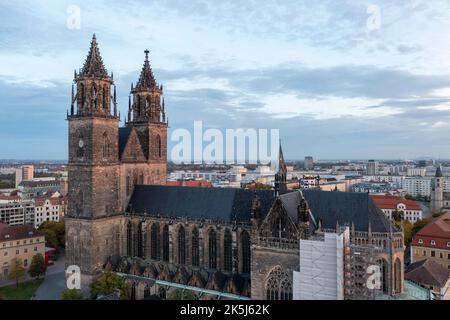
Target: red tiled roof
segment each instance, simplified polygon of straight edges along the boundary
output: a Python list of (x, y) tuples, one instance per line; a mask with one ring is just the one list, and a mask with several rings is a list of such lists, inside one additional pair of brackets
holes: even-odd
[[(446, 245), (450, 240), (450, 213), (446, 213), (438, 217), (433, 220), (420, 230), (417, 232), (412, 241), (412, 245), (417, 246), (431, 247), (445, 249), (450, 251), (450, 247)], [(435, 241), (435, 245), (431, 245), (431, 240)], [(424, 243), (419, 243), (420, 239)]]
[(43, 233), (35, 229), (32, 225), (28, 225), (10, 226), (6, 224), (2, 223), (0, 223), (0, 241), (10, 240), (14, 240), (30, 238), (34, 237), (43, 236)]
[(169, 186), (177, 186), (196, 187), (212, 187), (212, 186), (211, 182), (204, 180), (187, 180), (183, 181), (167, 181), (166, 185)]
[(66, 204), (67, 202), (67, 197), (39, 197), (34, 199), (35, 203), (35, 206), (38, 207), (44, 206), (46, 200), (49, 200), (51, 204), (51, 205), (55, 206), (57, 205)]
[(399, 197), (387, 195), (372, 195), (371, 198), (380, 209), (397, 209), (398, 204), (403, 204), (406, 206), (406, 210), (414, 210), (418, 211), (422, 210), (418, 203), (415, 201)]

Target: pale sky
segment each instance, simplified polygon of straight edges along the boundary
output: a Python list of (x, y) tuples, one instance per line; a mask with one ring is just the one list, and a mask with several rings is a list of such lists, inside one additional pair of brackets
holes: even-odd
[[(70, 94), (73, 70), (81, 68), (86, 57), (92, 35), (95, 31), (106, 68), (114, 73), (122, 116), (126, 113), (130, 83), (137, 80), (143, 62), (145, 49), (149, 49), (151, 63), (158, 82), (164, 84), (166, 107), (171, 129), (181, 128), (192, 129), (194, 120), (202, 120), (205, 127), (222, 129), (233, 128), (256, 128), (279, 129), (286, 159), (299, 159), (308, 154), (320, 159), (413, 158), (424, 156), (450, 158), (450, 67), (450, 2), (443, 0), (366, 1), (350, 0), (266, 0), (116, 1), (47, 1), (0, 1), (0, 158), (31, 159), (67, 159), (67, 123), (64, 119), (70, 104)], [(74, 8), (80, 12), (78, 22)]]

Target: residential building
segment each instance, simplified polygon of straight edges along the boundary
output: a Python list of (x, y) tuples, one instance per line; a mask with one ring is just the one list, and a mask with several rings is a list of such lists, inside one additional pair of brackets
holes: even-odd
[(34, 200), (30, 199), (25, 200), (21, 199), (19, 200), (11, 201), (4, 203), (0, 203), (0, 222), (3, 222), (12, 226), (28, 224), (34, 225)]
[(434, 299), (439, 300), (450, 300), (450, 270), (446, 268), (440, 264), (430, 259), (426, 259), (414, 263), (409, 266), (405, 269), (405, 279), (413, 282), (427, 289), (431, 290)]
[(43, 256), (45, 255), (45, 238), (43, 234), (35, 229), (32, 225), (11, 226), (4, 223), (0, 223), (0, 279), (8, 279), (9, 274), (13, 266), (13, 261), (16, 257), (21, 260), (27, 270), (34, 256), (39, 253)]
[(416, 233), (412, 240), (411, 247), (411, 252), (412, 262), (415, 262), (427, 259), (432, 260), (441, 264), (450, 270), (450, 213), (446, 213), (436, 218)]
[(48, 221), (53, 221), (58, 222), (66, 214), (67, 202), (67, 198), (62, 196), (57, 197), (40, 197), (34, 199), (35, 210), (34, 217), (34, 225), (37, 229), (43, 222)]
[(424, 177), (426, 174), (426, 169), (424, 168), (407, 168), (407, 172), (406, 175), (411, 177), (418, 177), (416, 176)]
[(372, 195), (371, 197), (374, 201), (377, 206), (384, 212), (389, 219), (393, 220), (392, 214), (396, 211), (402, 213), (403, 219), (408, 221), (414, 223), (422, 219), (422, 215), (423, 211), (418, 202), (400, 197), (388, 195)]

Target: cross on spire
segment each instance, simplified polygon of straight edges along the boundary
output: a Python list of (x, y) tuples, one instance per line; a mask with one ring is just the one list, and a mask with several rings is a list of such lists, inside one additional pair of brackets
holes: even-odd
[(154, 77), (153, 72), (151, 68), (149, 60), (148, 55), (150, 51), (147, 49), (144, 51), (145, 55), (145, 59), (143, 67), (138, 81), (136, 85), (136, 89), (146, 89), (151, 88), (156, 86), (156, 81)]

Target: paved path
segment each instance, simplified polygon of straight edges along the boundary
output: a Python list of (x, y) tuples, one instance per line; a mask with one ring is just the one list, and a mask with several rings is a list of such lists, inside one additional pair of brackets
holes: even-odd
[(60, 256), (54, 265), (48, 267), (47, 272), (45, 278), (43, 282), (37, 290), (32, 300), (59, 300), (62, 292), (66, 288), (65, 271), (65, 261), (64, 256)]

